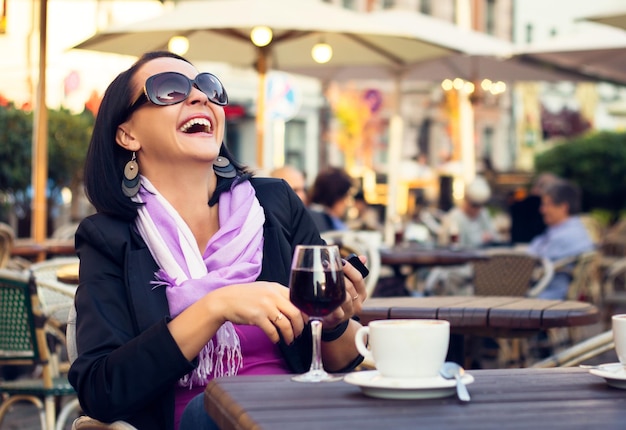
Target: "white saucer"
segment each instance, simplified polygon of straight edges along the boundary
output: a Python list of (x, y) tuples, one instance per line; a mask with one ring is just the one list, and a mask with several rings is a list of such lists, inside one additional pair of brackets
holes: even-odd
[[(377, 370), (355, 372), (345, 375), (344, 381), (350, 384), (359, 386), (364, 394), (372, 397), (392, 399), (419, 399), (447, 397), (456, 394), (456, 381), (445, 379), (441, 376), (424, 378), (389, 378), (381, 376)], [(461, 380), (466, 384), (472, 383), (474, 379), (472, 375), (465, 373)]]
[(600, 365), (597, 369), (591, 369), (589, 372), (594, 375), (599, 376), (605, 379), (608, 385), (613, 387), (622, 389), (626, 389), (626, 371), (621, 363), (609, 363)]

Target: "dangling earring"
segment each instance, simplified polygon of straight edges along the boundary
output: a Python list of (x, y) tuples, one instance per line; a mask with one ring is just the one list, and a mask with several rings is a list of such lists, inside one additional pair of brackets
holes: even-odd
[(136, 161), (136, 153), (133, 151), (131, 160), (126, 163), (124, 170), (122, 184), (122, 190), (125, 196), (131, 198), (135, 196), (138, 192), (140, 187), (140, 180), (138, 164)]
[(236, 176), (236, 170), (234, 166), (226, 157), (218, 156), (215, 160), (213, 164), (213, 168), (217, 176), (224, 178), (232, 178)]

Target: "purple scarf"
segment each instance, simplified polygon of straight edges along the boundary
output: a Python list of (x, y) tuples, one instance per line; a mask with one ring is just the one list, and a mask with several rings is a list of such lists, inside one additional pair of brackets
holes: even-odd
[[(136, 224), (142, 237), (160, 268), (156, 275), (155, 284), (165, 286), (171, 316), (175, 317), (190, 305), (208, 293), (224, 286), (240, 283), (254, 282), (260, 273), (262, 260), (264, 212), (257, 199), (252, 185), (247, 181), (233, 185), (230, 192), (223, 192), (219, 199), (219, 229), (209, 241), (202, 256), (192, 232), (179, 214), (146, 178), (142, 177), (142, 186), (135, 200), (146, 203), (139, 209)], [(242, 364), (240, 341), (231, 322), (227, 322), (218, 329), (216, 334), (199, 353), (199, 367), (179, 381), (181, 386), (206, 385), (210, 377), (236, 375)]]

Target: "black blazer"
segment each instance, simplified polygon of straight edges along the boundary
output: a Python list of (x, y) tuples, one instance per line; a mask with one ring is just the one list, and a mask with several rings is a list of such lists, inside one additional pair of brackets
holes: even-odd
[[(91, 417), (104, 421), (124, 420), (141, 429), (173, 429), (174, 411), (174, 386), (178, 379), (192, 370), (198, 363), (186, 360), (171, 336), (166, 325), (170, 318), (164, 288), (155, 288), (151, 283), (158, 268), (145, 243), (136, 230), (133, 223), (97, 213), (82, 221), (76, 233), (76, 247), (80, 260), (80, 284), (76, 292), (78, 357), (72, 365), (69, 374), (69, 380), (77, 392), (82, 409)], [(253, 178), (251, 182), (255, 188), (257, 197), (265, 212), (263, 262), (259, 280), (275, 281), (287, 286), (292, 255), (297, 243), (322, 244), (322, 240), (307, 210), (299, 198), (284, 181), (270, 178)], [(296, 373), (307, 371), (311, 360), (311, 345), (310, 330), (306, 330), (290, 347), (281, 342), (281, 350), (291, 370)]]

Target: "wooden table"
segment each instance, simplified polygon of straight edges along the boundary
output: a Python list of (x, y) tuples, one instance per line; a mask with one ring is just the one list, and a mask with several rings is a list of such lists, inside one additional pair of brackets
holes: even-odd
[(448, 248), (429, 248), (421, 246), (417, 244), (402, 244), (387, 248), (380, 249), (381, 260), (381, 264), (393, 266), (408, 265), (416, 267), (431, 266), (440, 266), (461, 265), (472, 261), (489, 258), (485, 253), (478, 250), (472, 250), (462, 249), (456, 250)]
[(603, 379), (577, 368), (475, 370), (469, 372), (476, 380), (467, 387), (472, 398), (470, 403), (462, 404), (454, 397), (435, 399), (395, 400), (371, 398), (362, 394), (359, 387), (342, 382), (309, 384), (293, 382), (287, 375), (231, 377), (218, 378), (210, 382), (205, 391), (205, 408), (222, 430), (273, 429), (311, 430), (316, 429), (427, 429), (431, 430), (486, 429), (623, 429), (626, 422), (626, 391), (609, 387)]
[(484, 253), (479, 250), (475, 250), (443, 248), (429, 248), (418, 244), (411, 243), (397, 245), (387, 248), (380, 249), (381, 264), (392, 267), (395, 276), (403, 278), (402, 269), (403, 266), (410, 266), (412, 272), (422, 267), (445, 266), (453, 266), (462, 265), (473, 261), (486, 259), (490, 258)]
[(599, 309), (591, 303), (565, 300), (550, 300), (533, 298), (498, 296), (433, 296), (431, 297), (392, 297), (370, 298), (364, 302), (360, 317), (363, 324), (376, 319), (398, 319), (402, 318), (443, 319), (450, 321), (452, 331), (458, 333), (467, 333), (487, 336), (514, 337), (552, 328), (579, 326), (593, 324), (599, 321), (600, 317)]
[(53, 256), (72, 256), (76, 255), (74, 240), (62, 240), (48, 239), (41, 243), (37, 243), (31, 239), (16, 239), (11, 249), (11, 255), (14, 256), (40, 261)]
[(463, 363), (465, 356), (464, 346), (465, 342), (465, 335), (492, 337), (525, 337), (551, 328), (570, 327), (594, 324), (600, 320), (600, 311), (596, 306), (585, 302), (537, 299), (533, 298), (497, 296), (435, 296), (431, 297), (399, 297), (371, 298), (365, 301), (359, 317), (364, 325), (375, 319), (444, 319), (449, 321), (451, 326), (450, 352), (448, 358), (459, 363)]

